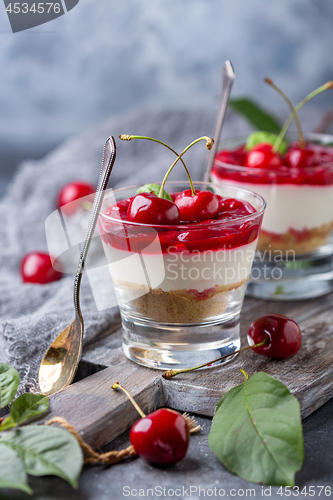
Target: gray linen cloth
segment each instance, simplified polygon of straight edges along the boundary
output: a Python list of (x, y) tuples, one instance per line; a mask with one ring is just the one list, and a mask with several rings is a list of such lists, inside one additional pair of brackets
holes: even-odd
[[(59, 281), (44, 285), (22, 283), (19, 273), (19, 265), (22, 258), (29, 251), (47, 251), (45, 231), (45, 220), (55, 210), (56, 196), (61, 187), (72, 180), (83, 179), (96, 186), (100, 170), (104, 142), (110, 134), (116, 138), (118, 153), (109, 186), (113, 188), (149, 182), (161, 182), (164, 174), (175, 158), (173, 154), (162, 146), (148, 141), (133, 141), (124, 143), (117, 138), (120, 133), (146, 135), (162, 140), (179, 152), (193, 140), (202, 135), (211, 135), (214, 121), (214, 110), (195, 109), (191, 110), (153, 110), (133, 112), (117, 116), (66, 142), (40, 161), (27, 161), (21, 165), (6, 195), (0, 202), (0, 236), (1, 240), (0, 255), (0, 360), (18, 369), (21, 376), (21, 390), (37, 390), (37, 376), (39, 364), (48, 346), (56, 337), (74, 318), (73, 297), (73, 274), (67, 274)], [(114, 295), (110, 290), (110, 308), (98, 310), (87, 278), (84, 272), (81, 290), (81, 304), (85, 325), (84, 345), (99, 339), (112, 323), (120, 319)], [(205, 147), (205, 143), (201, 142), (188, 151), (184, 157), (194, 180), (201, 180), (208, 152)], [(238, 117), (230, 115), (225, 126), (228, 136), (235, 136), (248, 131), (248, 126)], [(187, 178), (180, 162), (171, 174), (171, 181)]]

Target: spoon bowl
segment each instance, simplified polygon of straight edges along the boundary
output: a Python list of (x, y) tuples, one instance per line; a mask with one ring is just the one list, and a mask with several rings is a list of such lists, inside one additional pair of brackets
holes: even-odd
[(50, 395), (58, 392), (69, 385), (73, 381), (79, 362), (81, 355), (84, 330), (84, 324), (79, 301), (79, 294), (82, 274), (99, 213), (105, 192), (114, 163), (116, 156), (116, 147), (114, 138), (111, 135), (107, 140), (104, 147), (102, 167), (96, 192), (91, 212), (90, 219), (80, 254), (79, 260), (74, 282), (74, 306), (76, 315), (74, 321), (62, 331), (49, 347), (40, 365), (38, 377), (41, 392), (46, 395)]
[(75, 375), (82, 349), (83, 328), (83, 324), (76, 318), (72, 323), (63, 330), (47, 350), (39, 369), (39, 385), (43, 394), (49, 395), (57, 392), (71, 383)]

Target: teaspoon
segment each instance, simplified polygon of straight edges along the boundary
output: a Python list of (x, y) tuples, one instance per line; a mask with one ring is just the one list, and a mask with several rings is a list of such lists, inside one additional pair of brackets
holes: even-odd
[(48, 395), (54, 394), (71, 384), (75, 375), (81, 357), (84, 325), (79, 300), (79, 294), (82, 274), (99, 213), (104, 195), (114, 163), (116, 156), (116, 146), (114, 138), (111, 135), (107, 140), (104, 146), (102, 166), (88, 225), (80, 254), (78, 265), (74, 281), (74, 298), (75, 320), (61, 332), (48, 349), (40, 365), (38, 376), (40, 389), (43, 394)]
[(222, 70), (222, 83), (220, 91), (218, 103), (213, 136), (214, 144), (208, 156), (208, 159), (203, 179), (204, 182), (208, 182), (209, 180), (220, 137), (223, 124), (228, 104), (229, 98), (235, 75), (231, 62), (227, 60), (224, 64)]

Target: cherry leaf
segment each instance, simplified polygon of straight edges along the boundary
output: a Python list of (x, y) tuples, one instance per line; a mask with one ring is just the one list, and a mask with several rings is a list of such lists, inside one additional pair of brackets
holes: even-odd
[(31, 494), (32, 492), (27, 482), (27, 476), (25, 471), (24, 466), (20, 458), (14, 450), (7, 446), (0, 444), (0, 488), (17, 489), (25, 492)]
[[(263, 143), (268, 143), (274, 145), (278, 136), (274, 134), (262, 131), (256, 131), (249, 135), (246, 142), (246, 150), (248, 151), (258, 144)], [(283, 155), (286, 153), (288, 144), (286, 140), (282, 140), (280, 145), (278, 149), (279, 153)]]
[[(137, 194), (143, 193), (146, 192), (156, 194), (154, 195), (158, 196), (160, 191), (161, 185), (155, 184), (146, 184), (142, 186), (137, 190)], [(162, 198), (167, 199), (170, 201), (172, 201), (172, 197), (164, 190), (163, 191)]]
[(6, 364), (0, 362), (0, 408), (7, 406), (12, 401), (15, 396), (20, 381), (20, 377), (18, 371)]
[(229, 104), (234, 111), (243, 116), (256, 128), (267, 132), (275, 133), (279, 133), (282, 127), (276, 119), (270, 113), (258, 106), (258, 104), (251, 100), (244, 98), (239, 99), (233, 99), (229, 101)]
[(29, 419), (40, 414), (45, 412), (49, 407), (49, 402), (48, 397), (40, 394), (25, 393), (18, 397), (12, 404), (10, 408), (10, 414), (3, 422), (0, 427), (0, 431), (6, 430), (19, 425), (25, 422)]
[(211, 449), (229, 470), (247, 481), (268, 485), (287, 486), (293, 486), (295, 473), (301, 468), (304, 459), (303, 438), (299, 403), (284, 384), (263, 372), (259, 372), (226, 393), (217, 405), (208, 440)]
[(77, 487), (79, 477), (83, 462), (83, 457), (81, 449), (76, 439), (67, 431), (62, 429), (49, 426), (37, 425), (30, 425), (25, 427), (19, 428), (4, 434), (0, 439), (0, 445), (5, 445), (14, 450), (23, 462), (27, 473), (34, 476), (55, 475), (69, 482), (73, 487)]

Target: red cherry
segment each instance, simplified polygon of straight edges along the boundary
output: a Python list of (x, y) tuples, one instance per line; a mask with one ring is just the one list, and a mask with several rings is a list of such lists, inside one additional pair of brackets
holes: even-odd
[(192, 195), (192, 191), (188, 189), (179, 194), (175, 199), (175, 203), (179, 209), (181, 221), (186, 222), (191, 222), (202, 221), (208, 219), (213, 219), (217, 216), (219, 209), (219, 200), (215, 194), (210, 191), (197, 191), (195, 196)]
[(174, 202), (177, 197), (179, 194), (179, 192), (174, 192), (176, 193), (169, 193), (171, 197), (173, 202)]
[(332, 163), (333, 161), (333, 148), (319, 145), (311, 145), (317, 156), (318, 160), (318, 164), (323, 164)]
[(245, 160), (245, 166), (253, 168), (276, 168), (282, 166), (283, 162), (281, 156), (277, 153), (273, 153), (273, 145), (268, 143), (261, 143), (254, 146), (247, 154)]
[(22, 260), (20, 266), (20, 271), (21, 277), (23, 282), (28, 283), (35, 283), (44, 284), (59, 280), (62, 276), (62, 273), (54, 269), (52, 265), (50, 256), (46, 253), (36, 252), (29, 252)]
[(218, 215), (214, 220), (226, 220), (230, 219), (230, 220), (252, 214), (256, 211), (255, 210), (250, 203), (230, 198), (221, 198), (219, 201), (219, 211)]
[(183, 459), (187, 452), (189, 441), (189, 430), (187, 422), (181, 414), (171, 409), (160, 409), (144, 417), (132, 426), (130, 433), (130, 441), (139, 456), (150, 463), (168, 465), (175, 464)]
[(105, 211), (105, 215), (115, 218), (119, 219), (126, 220), (127, 216), (127, 211), (132, 198), (128, 199), (119, 201), (111, 206)]
[(134, 196), (129, 205), (127, 212), (127, 221), (148, 224), (157, 224), (159, 225), (180, 224), (180, 214), (177, 205), (169, 200), (157, 196), (151, 193), (141, 193), (135, 196)]
[(233, 218), (253, 214), (255, 210), (250, 203), (231, 198), (225, 198), (220, 200), (219, 201), (219, 211), (217, 219), (223, 219), (224, 217), (228, 217), (232, 216)]
[(246, 153), (244, 146), (241, 146), (240, 148), (233, 150), (223, 150), (217, 153), (216, 157), (215, 158), (216, 161), (235, 165), (244, 165), (244, 164)]
[(290, 167), (303, 168), (317, 165), (319, 163), (319, 159), (317, 153), (312, 149), (308, 147), (301, 149), (295, 145), (286, 152), (285, 158), (286, 164)]
[[(63, 211), (66, 215), (71, 215), (75, 213), (80, 206), (80, 198), (87, 196), (95, 192), (95, 188), (90, 184), (85, 182), (80, 181), (76, 181), (70, 183), (66, 185), (59, 191), (57, 200), (57, 204), (58, 210), (61, 206)], [(76, 203), (71, 203), (77, 200), (79, 201)]]
[(271, 314), (257, 318), (250, 326), (247, 339), (250, 346), (262, 342), (265, 338), (269, 338), (269, 343), (253, 349), (256, 353), (273, 358), (282, 359), (290, 357), (296, 354), (301, 346), (302, 336), (300, 329), (297, 323), (290, 318), (277, 314)]

